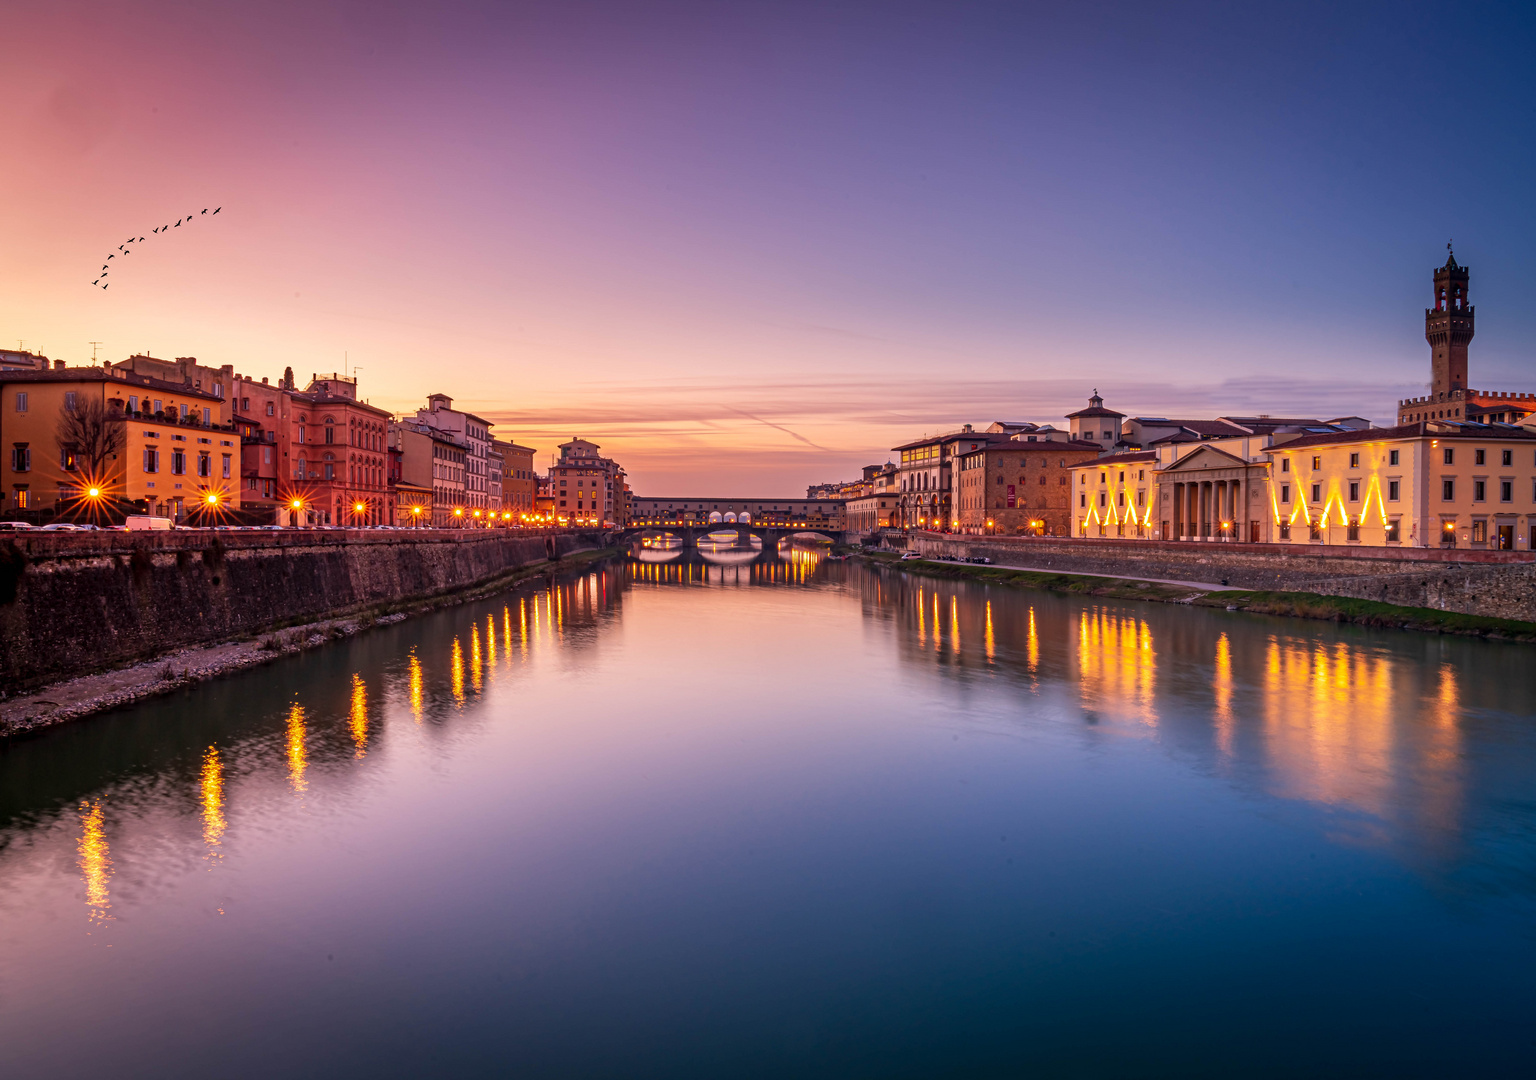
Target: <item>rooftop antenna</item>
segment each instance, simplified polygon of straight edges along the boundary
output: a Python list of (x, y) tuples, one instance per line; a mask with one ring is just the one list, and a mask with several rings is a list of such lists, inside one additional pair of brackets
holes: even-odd
[(93, 366), (97, 359), (97, 347), (103, 342), (95, 341), (87, 342), (92, 345), (93, 349), (92, 356)]

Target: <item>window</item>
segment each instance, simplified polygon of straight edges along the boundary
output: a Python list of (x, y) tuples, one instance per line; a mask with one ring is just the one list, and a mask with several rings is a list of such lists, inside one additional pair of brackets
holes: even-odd
[(155, 399), (153, 403), (153, 412), (158, 413), (163, 412), (163, 403), (161, 399)]
[(211, 464), (210, 455), (206, 452), (198, 454), (197, 475), (200, 477), (206, 478), (210, 476), (211, 470)]
[(128, 399), (128, 412), (137, 412), (139, 405), (139, 399), (137, 395), (130, 395)]
[(1348, 486), (1349, 494), (1349, 501), (1354, 502), (1359, 501), (1359, 482), (1350, 482)]
[(1393, 543), (1400, 542), (1400, 519), (1396, 518), (1391, 518), (1387, 524), (1385, 538), (1386, 542)]
[(1358, 468), (1360, 463), (1360, 454), (1357, 452), (1353, 452), (1349, 454), (1349, 468)]
[(1455, 480), (1446, 479), (1442, 481), (1442, 501), (1450, 502), (1455, 500)]
[(1086, 493), (1080, 493), (1080, 507), (1086, 507)]
[(1513, 462), (1513, 451), (1507, 449), (1502, 451), (1501, 452), (1501, 464), (1506, 467), (1512, 466)]
[(172, 459), (171, 466), (171, 471), (173, 475), (183, 475), (185, 472), (185, 450), (178, 448), (173, 448), (171, 454)]
[(1313, 455), (1311, 461), (1311, 465), (1312, 469), (1316, 470), (1321, 468), (1321, 457), (1317, 455)]
[(17, 486), (15, 490), (16, 498), (16, 504), (18, 509), (27, 509), (31, 506), (30, 493), (26, 486)]
[(1448, 465), (1454, 464), (1454, 449), (1450, 447), (1443, 448), (1443, 464)]
[(1400, 481), (1396, 480), (1390, 480), (1387, 485), (1388, 489), (1388, 501), (1396, 502), (1400, 500)]
[(1347, 518), (1346, 535), (1346, 541), (1358, 542), (1360, 539), (1360, 517)]
[(1289, 484), (1282, 484), (1280, 487), (1280, 502), (1288, 504), (1291, 502), (1290, 495), (1291, 489)]
[(1473, 485), (1473, 500), (1476, 502), (1486, 501), (1486, 482), (1482, 480), (1474, 480)]
[(1281, 462), (1281, 473), (1290, 473), (1290, 458), (1283, 458)]
[(265, 411), (267, 416), (273, 416), (275, 413), (275, 403), (271, 402), (267, 402)]
[(1287, 522), (1282, 522), (1279, 527), (1279, 538), (1287, 541), (1291, 539), (1291, 525)]
[(15, 404), (14, 407), (16, 412), (25, 414), (28, 410), (28, 394), (25, 392), (16, 392), (14, 400)]
[(159, 469), (159, 450), (155, 447), (145, 447), (143, 453), (143, 468), (145, 473), (158, 473)]
[(74, 444), (67, 443), (62, 445), (60, 454), (61, 466), (65, 471), (77, 471), (79, 463), (77, 450)]
[(184, 421), (187, 417), (189, 407), (184, 403), (179, 406), (179, 413), (180, 419)]
[(202, 422), (205, 426), (211, 423), (211, 412), (210, 408), (202, 408)]
[(1478, 465), (1482, 465), (1486, 464), (1486, 451), (1482, 448), (1478, 448), (1474, 450), (1474, 464)]
[(1486, 519), (1472, 521), (1472, 528), (1471, 539), (1473, 543), (1486, 543), (1487, 539), (1487, 523)]
[(67, 391), (64, 395), (64, 411), (72, 413), (76, 411), (76, 401), (77, 395), (75, 391)]
[(1311, 502), (1316, 503), (1321, 502), (1321, 484), (1314, 483), (1311, 487)]
[(18, 443), (13, 448), (11, 456), (11, 467), (14, 472), (25, 472), (30, 471), (30, 450), (27, 443)]
[(1500, 481), (1500, 501), (1508, 503), (1513, 501), (1513, 481)]
[(1396, 466), (1400, 464), (1400, 451), (1395, 449), (1389, 451), (1389, 465)]

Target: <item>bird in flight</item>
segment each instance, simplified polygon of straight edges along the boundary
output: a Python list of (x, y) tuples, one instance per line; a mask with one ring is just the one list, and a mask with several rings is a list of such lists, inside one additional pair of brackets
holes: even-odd
[(214, 210), (214, 214), (216, 215), (222, 208), (223, 207), (219, 207)]
[(200, 212), (203, 214), (207, 214), (208, 212), (207, 208), (205, 208)]
[(183, 222), (179, 220), (175, 223), (175, 227), (179, 227), (182, 223)]
[(109, 254), (108, 259), (109, 257), (109, 260), (115, 257), (115, 254)]

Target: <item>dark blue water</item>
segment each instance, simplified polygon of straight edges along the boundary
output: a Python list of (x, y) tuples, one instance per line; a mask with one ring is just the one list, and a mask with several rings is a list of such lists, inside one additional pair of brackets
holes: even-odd
[(704, 562), (623, 563), (404, 624), (153, 703), (4, 745), (0, 757), (0, 1067), (5, 1076), (1081, 1077), (1522, 1076), (1536, 1061), (1536, 687), (1531, 648), (1156, 605), (1112, 604), (874, 572), (804, 554), (766, 565), (734, 551)]

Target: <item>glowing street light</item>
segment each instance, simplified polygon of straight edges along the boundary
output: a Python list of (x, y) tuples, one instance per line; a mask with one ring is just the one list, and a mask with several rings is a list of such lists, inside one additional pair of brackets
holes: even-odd
[(93, 499), (100, 499), (102, 496), (102, 488), (93, 486), (87, 489), (87, 497)]

